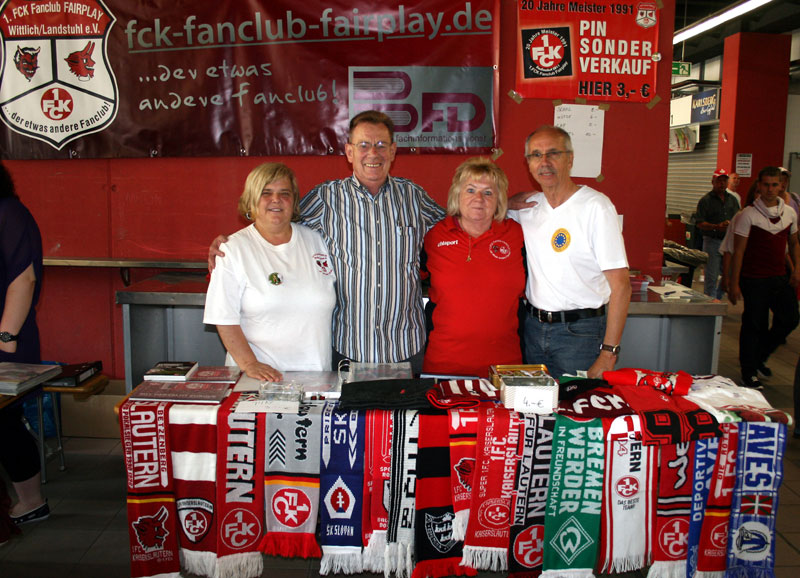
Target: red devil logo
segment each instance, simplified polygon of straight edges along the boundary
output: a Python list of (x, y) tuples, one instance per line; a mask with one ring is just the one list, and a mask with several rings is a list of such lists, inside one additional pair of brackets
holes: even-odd
[(471, 491), (473, 472), (476, 460), (473, 458), (461, 458), (455, 467), (455, 469), (459, 482), (466, 490)]
[(29, 81), (32, 79), (38, 69), (38, 56), (41, 48), (25, 47), (18, 47), (14, 57), (14, 62), (19, 72), (23, 74), (25, 78)]
[(83, 50), (72, 52), (65, 60), (69, 66), (71, 72), (77, 76), (80, 80), (85, 81), (93, 78), (95, 61), (91, 57), (95, 43), (90, 41)]
[(146, 552), (150, 552), (163, 549), (165, 540), (169, 533), (164, 524), (169, 514), (166, 509), (163, 505), (154, 516), (140, 516), (132, 525), (136, 532), (137, 539), (139, 543)]

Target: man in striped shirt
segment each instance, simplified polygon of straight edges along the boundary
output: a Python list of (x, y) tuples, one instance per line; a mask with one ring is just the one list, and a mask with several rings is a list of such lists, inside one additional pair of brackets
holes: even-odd
[[(320, 232), (328, 245), (331, 264), (336, 275), (337, 303), (333, 313), (333, 369), (342, 358), (371, 363), (410, 361), (415, 374), (421, 372), (425, 341), (425, 328), (419, 272), (419, 257), (425, 233), (446, 214), (420, 186), (407, 179), (389, 176), (389, 171), (396, 152), (393, 123), (387, 115), (376, 111), (364, 111), (351, 120), (345, 153), (353, 168), (353, 176), (320, 184), (300, 200), (301, 219), (304, 224)], [(214, 257), (218, 255), (219, 237), (209, 251), (209, 267), (213, 268)]]

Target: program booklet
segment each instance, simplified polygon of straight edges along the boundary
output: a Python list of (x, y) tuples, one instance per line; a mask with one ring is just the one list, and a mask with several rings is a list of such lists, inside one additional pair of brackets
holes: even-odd
[(199, 404), (219, 404), (228, 395), (231, 384), (222, 382), (178, 382), (144, 381), (134, 389), (129, 399), (141, 401), (162, 401)]
[(232, 383), (236, 383), (241, 374), (241, 370), (235, 366), (199, 366), (191, 375), (189, 381), (217, 382)]
[(198, 369), (199, 365), (197, 361), (160, 361), (143, 375), (143, 379), (157, 381), (187, 381), (190, 376)]
[[(54, 365), (27, 364), (11, 362), (0, 362), (0, 394), (13, 395), (18, 395), (53, 377), (57, 376), (61, 371), (61, 366)], [(8, 443), (7, 439), (4, 443)]]

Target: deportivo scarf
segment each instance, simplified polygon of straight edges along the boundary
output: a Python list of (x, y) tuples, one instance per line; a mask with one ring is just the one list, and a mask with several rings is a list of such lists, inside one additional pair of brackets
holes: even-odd
[(180, 578), (180, 564), (178, 550), (178, 524), (176, 511), (168, 428), (169, 403), (126, 401), (120, 409), (120, 426), (127, 476), (127, 497), (128, 525), (131, 553), (131, 577)]
[(651, 548), (651, 530), (653, 522), (656, 483), (654, 461), (656, 447), (642, 445), (640, 420), (638, 416), (623, 416), (613, 420), (606, 435), (605, 470), (600, 558), (602, 573), (617, 573), (637, 570), (648, 564)]
[(463, 541), (466, 535), (467, 524), (470, 512), (469, 508), (473, 486), (473, 473), (475, 469), (479, 412), (478, 408), (460, 408), (449, 411), (450, 472), (453, 506), (455, 517), (453, 524), (453, 533), (454, 539)]
[(524, 427), (522, 437), (522, 454), (517, 468), (515, 484), (516, 490), (513, 504), (508, 557), (509, 578), (534, 578), (541, 573), (544, 550), (544, 525), (552, 446), (553, 431), (555, 423), (554, 416), (524, 415)]
[(710, 486), (718, 446), (719, 438), (698, 440), (695, 447), (695, 457), (693, 473), (692, 500), (687, 549), (688, 548), (686, 571), (686, 576), (694, 578), (697, 567), (700, 537), (705, 508)]
[(511, 510), (517, 461), (520, 454), (521, 420), (517, 412), (495, 404), (486, 404), (480, 408), (476, 455), (477, 461), (473, 479), (474, 485), (470, 506), (471, 513), (464, 542), (462, 565), (480, 570), (507, 571)]
[(717, 420), (707, 411), (700, 409), (697, 405), (681, 396), (672, 396), (658, 390), (647, 387), (630, 388), (626, 387), (617, 387), (614, 391), (621, 396), (641, 418), (643, 441), (646, 445), (655, 444), (672, 444), (701, 439), (719, 437), (721, 433)]
[(362, 519), (363, 497), (365, 414), (359, 411), (339, 411), (335, 402), (325, 404), (322, 415), (322, 439), (320, 472), (321, 516), (321, 529), (322, 557), (320, 565), (320, 574), (339, 573), (362, 573)]
[(786, 426), (778, 423), (740, 423), (739, 428), (739, 438), (736, 471), (736, 483), (733, 495), (729, 533), (726, 577), (737, 578), (774, 578), (775, 550), (775, 528), (779, 491), (783, 476), (783, 460), (786, 443)]
[(688, 392), (692, 384), (692, 376), (684, 371), (674, 372), (659, 372), (642, 369), (623, 368), (618, 370), (603, 372), (603, 378), (613, 386), (627, 386), (650, 387), (671, 395), (683, 396)]
[[(179, 540), (182, 567), (194, 574), (211, 577), (216, 574), (217, 518), (215, 510), (216, 495), (217, 447), (217, 416), (220, 405), (181, 404), (175, 403), (169, 409), (169, 432), (177, 512), (181, 531)], [(225, 400), (224, 404), (229, 406), (229, 401)]]
[(723, 435), (719, 440), (718, 448), (704, 514), (699, 540), (696, 578), (722, 578), (726, 567), (727, 541), (732, 495), (735, 483), (735, 470), (738, 439), (738, 425), (730, 423), (721, 424)]
[(659, 470), (658, 493), (655, 529), (653, 543), (653, 562), (648, 573), (648, 578), (685, 578), (687, 549), (692, 492), (692, 478), (694, 459), (694, 448), (696, 441), (678, 444), (661, 445), (657, 448), (659, 452)]
[(218, 478), (224, 474), (224, 479), (217, 479), (217, 503), (219, 510), (218, 523), (217, 566), (219, 578), (252, 578), (261, 575), (263, 568), (263, 558), (258, 548), (263, 533), (264, 499), (265, 413), (236, 412), (239, 395), (231, 394), (231, 405), (226, 404), (220, 408), (217, 417), (217, 466)]
[(559, 415), (556, 417), (545, 522), (545, 540), (542, 578), (592, 578), (598, 549), (597, 537), (600, 529), (603, 485), (604, 445), (602, 424), (600, 419), (578, 422)]
[(393, 572), (400, 578), (408, 578), (411, 574), (413, 566), (416, 511), (415, 507), (417, 475), (416, 471), (419, 430), (419, 416), (417, 410), (395, 410), (393, 414), (392, 446), (389, 491), (389, 499), (387, 533), (387, 542), (384, 558), (384, 576), (388, 577)]
[(319, 510), (320, 482), (320, 445), (322, 404), (301, 403), (297, 414), (266, 413), (266, 446), (264, 488), (266, 516), (266, 533), (259, 545), (259, 550), (267, 555), (287, 557), (320, 558), (321, 552), (315, 535)]
[(364, 537), (363, 566), (365, 570), (373, 572), (383, 572), (388, 520), (387, 504), (389, 500), (388, 491), (390, 475), (392, 435), (392, 412), (384, 410), (368, 410), (366, 414), (366, 443), (364, 475), (364, 509), (363, 513), (364, 529), (362, 533)]
[(412, 578), (434, 578), (453, 575), (464, 576), (476, 576), (476, 570), (460, 565), (462, 557), (462, 542), (454, 540), (452, 526), (454, 518), (450, 484), (449, 464), (448, 415), (444, 411), (432, 411), (420, 414), (417, 465), (416, 523), (415, 528), (415, 548), (417, 563), (413, 570)]

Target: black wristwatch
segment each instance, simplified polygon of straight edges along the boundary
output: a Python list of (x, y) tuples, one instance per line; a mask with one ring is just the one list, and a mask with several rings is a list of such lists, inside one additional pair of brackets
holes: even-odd
[(620, 345), (609, 345), (604, 343), (600, 345), (600, 352), (605, 351), (609, 352), (614, 355), (618, 356), (621, 348)]
[(4, 331), (0, 331), (0, 341), (7, 343), (12, 341), (16, 341), (18, 339), (18, 335), (13, 335), (8, 332)]

